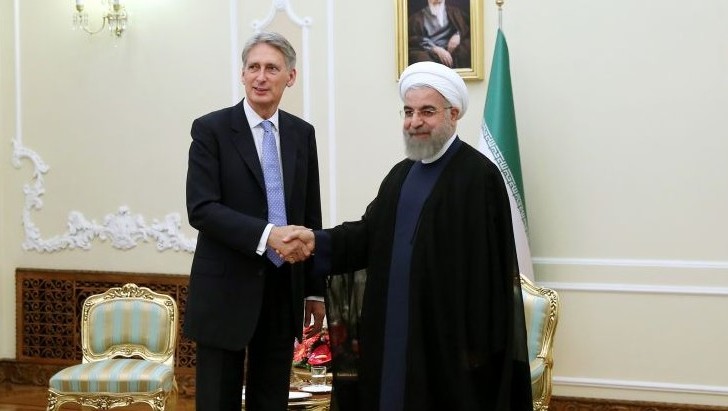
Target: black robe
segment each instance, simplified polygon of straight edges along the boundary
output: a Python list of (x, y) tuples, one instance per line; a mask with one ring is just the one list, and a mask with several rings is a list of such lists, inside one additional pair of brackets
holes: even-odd
[[(451, 54), (453, 61), (453, 68), (468, 68), (473, 67), (475, 62), (471, 61), (470, 19), (469, 14), (457, 7), (445, 5), (448, 25), (441, 33), (428, 33), (425, 24), (425, 13), (429, 13), (428, 6), (410, 15), (408, 19), (408, 31), (409, 57), (407, 65), (422, 61), (432, 61), (445, 64), (432, 50), (431, 42), (435, 42), (435, 37), (446, 37), (448, 41), (456, 33), (460, 35), (460, 43)], [(441, 45), (447, 48), (446, 43)]]
[[(408, 350), (405, 389), (405, 410), (490, 410), (507, 411), (532, 410), (530, 377), (522, 302), (508, 196), (498, 168), (478, 151), (463, 142), (442, 172), (423, 208), (414, 237), (410, 276)], [(334, 403), (341, 411), (378, 411), (388, 280), (396, 212), (401, 186), (414, 162), (406, 159), (396, 165), (384, 179), (377, 195), (360, 221), (348, 222), (317, 235), (317, 258), (329, 259), (331, 274), (346, 273), (366, 268), (367, 276), (359, 321), (357, 375), (353, 382), (351, 372), (340, 376), (334, 363)], [(356, 386), (357, 395), (352, 395), (352, 386)]]

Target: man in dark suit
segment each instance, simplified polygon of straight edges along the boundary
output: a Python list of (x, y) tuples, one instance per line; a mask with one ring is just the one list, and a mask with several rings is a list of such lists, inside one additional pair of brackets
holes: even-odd
[[(321, 228), (321, 213), (318, 164), (314, 129), (312, 125), (278, 108), (285, 88), (293, 85), (296, 78), (295, 51), (285, 38), (275, 33), (260, 33), (253, 36), (244, 46), (242, 76), (246, 97), (238, 105), (210, 113), (195, 120), (192, 125), (186, 190), (189, 223), (200, 232), (191, 270), (188, 301), (184, 321), (184, 333), (197, 343), (196, 382), (196, 410), (201, 411), (239, 411), (244, 380), (246, 410), (286, 410), (294, 337), (301, 338), (303, 326), (313, 321), (310, 332), (320, 331), (324, 315), (324, 282), (311, 276), (306, 264), (282, 261), (276, 251), (289, 251), (298, 246), (282, 243), (290, 224)], [(308, 252), (298, 247), (299, 253)]]

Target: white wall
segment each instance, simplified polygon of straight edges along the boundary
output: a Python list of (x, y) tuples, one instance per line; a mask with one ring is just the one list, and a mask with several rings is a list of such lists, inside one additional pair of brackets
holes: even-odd
[[(594, 397), (728, 405), (728, 389), (722, 352), (728, 341), (724, 313), (728, 307), (728, 220), (722, 215), (728, 204), (725, 157), (728, 145), (723, 124), (728, 98), (728, 2), (707, 0), (690, 4), (675, 0), (577, 2), (524, 0), (505, 4), (504, 29), (509, 45), (532, 249), (537, 281), (560, 291), (563, 310), (556, 338), (555, 394)], [(222, 0), (203, 2), (188, 0), (126, 0), (131, 19), (128, 32), (118, 41), (103, 33), (92, 37), (70, 30), (71, 0), (0, 0), (0, 141), (0, 252), (0, 358), (15, 357), (14, 268), (33, 267), (187, 273), (191, 259), (189, 251), (156, 250), (154, 242), (139, 242), (127, 251), (114, 248), (111, 241), (93, 240), (88, 250), (26, 251), (21, 247), (27, 236), (21, 221), (26, 199), (22, 187), (32, 182), (33, 164), (27, 160), (13, 168), (13, 141), (37, 153), (50, 168), (43, 176), (43, 207), (28, 214), (45, 242), (68, 231), (69, 212), (76, 211), (99, 224), (125, 206), (147, 224), (179, 213), (181, 240), (195, 238), (185, 216), (184, 185), (190, 122), (197, 116), (232, 103), (242, 93), (238, 81), (240, 47), (252, 32), (251, 21), (265, 19), (274, 1)], [(394, 2), (375, 2), (353, 9), (333, 0), (289, 0), (294, 16), (309, 17), (307, 55), (303, 32), (281, 11), (270, 26), (290, 37), (299, 51), (299, 80), (285, 97), (284, 108), (308, 117), (317, 126), (326, 224), (359, 217), (391, 165), (402, 157), (396, 79)], [(476, 145), (488, 80), (468, 82), (472, 105), (459, 126), (464, 140)], [(485, 4), (484, 54), (487, 80), (497, 21), (494, 3)]]
[(717, 1), (690, 3), (674, 1), (532, 2), (507, 3), (506, 28), (510, 48), (532, 248), (538, 280), (559, 290), (563, 300), (563, 314), (556, 339), (556, 393), (728, 405), (728, 387), (721, 347), (728, 345), (724, 314), (728, 308), (728, 185), (726, 181), (728, 144), (723, 123), (728, 107), (728, 27), (723, 23), (728, 14), (728, 3)]

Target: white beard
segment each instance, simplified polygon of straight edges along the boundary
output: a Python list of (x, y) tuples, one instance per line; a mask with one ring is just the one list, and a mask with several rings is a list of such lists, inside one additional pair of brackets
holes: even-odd
[(442, 125), (433, 129), (429, 138), (424, 140), (411, 137), (405, 129), (403, 132), (403, 137), (405, 145), (405, 154), (408, 159), (416, 161), (420, 161), (434, 157), (442, 148), (454, 133), (456, 129), (447, 125)]
[(432, 157), (444, 146), (438, 141), (433, 139), (423, 140), (417, 140), (410, 137), (405, 131), (403, 134), (405, 145), (405, 153), (407, 158), (414, 161), (421, 161)]
[(445, 3), (444, 1), (438, 4), (429, 4), (428, 6), (430, 11), (433, 15), (437, 17), (437, 19), (441, 26), (444, 25), (445, 19), (446, 19), (445, 10)]

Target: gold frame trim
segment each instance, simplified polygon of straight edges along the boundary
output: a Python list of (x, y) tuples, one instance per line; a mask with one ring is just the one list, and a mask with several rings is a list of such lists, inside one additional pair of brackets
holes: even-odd
[(75, 403), (79, 404), (83, 407), (90, 407), (95, 409), (104, 410), (136, 404), (143, 403), (148, 404), (154, 411), (164, 411), (167, 404), (167, 399), (174, 396), (170, 395), (177, 390), (174, 389), (170, 392), (165, 392), (161, 389), (148, 393), (89, 393), (79, 394), (75, 393), (59, 392), (49, 388), (47, 410), (50, 411), (58, 410), (64, 403)]
[(544, 370), (537, 384), (541, 384), (540, 395), (534, 394), (533, 401), (534, 411), (546, 411), (550, 402), (552, 393), (553, 344), (554, 336), (557, 324), (560, 307), (560, 300), (558, 294), (554, 290), (544, 287), (538, 286), (527, 278), (521, 275), (520, 277), (521, 287), (524, 292), (547, 300), (547, 314), (543, 328), (543, 332), (541, 350), (536, 357), (542, 360), (544, 365)]
[[(470, 6), (470, 30), (471, 52), (471, 65), (467, 68), (456, 68), (455, 71), (459, 73), (464, 80), (483, 80), (484, 73), (483, 48), (484, 40), (483, 36), (484, 16), (481, 7), (482, 2), (477, 0), (469, 0)], [(408, 28), (408, 18), (410, 14), (408, 4), (410, 0), (395, 0), (396, 32), (396, 79), (399, 80), (402, 72), (409, 65)]]
[[(178, 310), (175, 300), (167, 295), (157, 293), (146, 287), (139, 287), (135, 284), (129, 283), (121, 287), (112, 288), (101, 294), (89, 296), (84, 303), (82, 311), (82, 347), (83, 363), (98, 361), (118, 357), (124, 357), (128, 358), (138, 356), (146, 360), (158, 362), (174, 367), (174, 358), (175, 344), (177, 337)], [(164, 352), (160, 353), (151, 352), (146, 346), (132, 344), (122, 344), (111, 347), (102, 353), (95, 353), (90, 350), (91, 342), (91, 333), (89, 329), (89, 314), (100, 303), (121, 299), (128, 300), (142, 300), (154, 303), (167, 310), (170, 321), (170, 331)]]
[[(140, 287), (132, 283), (128, 283), (123, 286), (111, 288), (104, 293), (92, 295), (85, 300), (82, 311), (81, 337), (82, 351), (82, 363), (88, 363), (120, 357), (140, 357), (145, 360), (164, 364), (174, 368), (174, 354), (177, 336), (178, 322), (178, 309), (175, 300), (170, 296), (163, 294), (157, 293), (146, 287)], [(114, 300), (141, 300), (159, 305), (167, 311), (167, 320), (169, 324), (169, 335), (163, 352), (159, 353), (152, 352), (146, 347), (136, 344), (122, 344), (110, 347), (102, 353), (95, 353), (90, 350), (91, 336), (89, 321), (91, 311), (100, 304)], [(166, 391), (162, 388), (149, 392), (129, 392), (121, 393), (99, 392), (72, 392), (58, 391), (49, 387), (47, 411), (57, 411), (62, 404), (71, 402), (97, 409), (104, 410), (139, 403), (146, 403), (155, 411), (163, 411), (171, 397), (174, 402), (178, 390), (176, 379), (174, 377), (171, 391)]]

